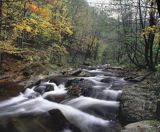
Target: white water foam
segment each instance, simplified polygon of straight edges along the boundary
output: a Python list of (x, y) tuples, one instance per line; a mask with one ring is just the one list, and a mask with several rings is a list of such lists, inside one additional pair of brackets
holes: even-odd
[(67, 120), (73, 124), (77, 127), (81, 129), (82, 132), (90, 132), (92, 131), (92, 127), (87, 128), (89, 127), (87, 126), (98, 125), (104, 127), (108, 125), (109, 121), (101, 119), (83, 112), (81, 112), (81, 111), (69, 106), (56, 103), (52, 102), (46, 100), (41, 97), (37, 97), (37, 98), (29, 100), (20, 104), (15, 105), (10, 107), (9, 109), (2, 111), (1, 110), (0, 116), (15, 115), (19, 115), (29, 113), (41, 113), (46, 112), (53, 109), (59, 109), (64, 115), (67, 119)]

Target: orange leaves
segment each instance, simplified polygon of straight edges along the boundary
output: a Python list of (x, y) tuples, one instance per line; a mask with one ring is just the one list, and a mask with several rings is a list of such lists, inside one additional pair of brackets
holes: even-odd
[(49, 10), (41, 7), (37, 7), (36, 5), (32, 3), (32, 4), (29, 5), (29, 9), (32, 13), (36, 13), (42, 16), (47, 17), (49, 14)]
[(44, 16), (45, 17), (49, 15), (49, 10), (43, 8), (39, 8), (39, 11), (38, 11), (40, 15)]
[(14, 31), (15, 37), (21, 35), (22, 32), (26, 34), (29, 39), (37, 36), (39, 37), (40, 36), (48, 40), (49, 38), (50, 40), (52, 36), (56, 41), (61, 42), (63, 38), (64, 40), (66, 35), (68, 36), (73, 34), (73, 28), (71, 24), (71, 21), (67, 15), (64, 14), (68, 14), (67, 6), (68, 5), (64, 3), (63, 4), (64, 0), (44, 0), (40, 2), (38, 2), (34, 0), (32, 0), (32, 3), (27, 3), (27, 11), (28, 15), (22, 19), (14, 23)]
[(38, 9), (38, 7), (36, 5), (32, 4), (30, 4), (29, 7), (30, 11), (36, 13)]

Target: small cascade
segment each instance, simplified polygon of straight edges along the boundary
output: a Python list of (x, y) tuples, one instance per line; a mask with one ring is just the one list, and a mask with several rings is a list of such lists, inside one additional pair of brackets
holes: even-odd
[[(106, 132), (116, 132), (118, 129), (114, 129), (116, 125), (119, 108), (119, 102), (118, 100), (121, 95), (122, 91), (120, 90), (115, 90), (111, 88), (114, 86), (114, 82), (122, 84), (121, 83), (125, 84), (124, 80), (121, 78), (105, 75), (103, 73), (103, 69), (98, 69), (94, 70), (85, 70), (93, 74), (93, 76), (87, 77), (75, 77), (82, 79), (87, 80), (93, 83), (93, 86), (86, 89), (87, 93), (78, 97), (70, 97), (67, 93), (67, 88), (65, 87), (65, 83), (58, 85), (52, 82), (48, 81), (49, 82), (44, 82), (38, 85), (31, 88), (28, 88), (22, 93), (18, 96), (5, 101), (0, 102), (0, 117), (11, 116), (16, 116), (30, 114), (39, 114), (46, 113), (51, 110), (56, 109), (60, 110), (69, 122), (73, 124), (75, 127), (79, 128), (81, 132), (99, 132), (97, 131)], [(62, 131), (64, 132), (73, 132), (69, 128)], [(108, 78), (112, 81), (101, 81), (106, 78)]]

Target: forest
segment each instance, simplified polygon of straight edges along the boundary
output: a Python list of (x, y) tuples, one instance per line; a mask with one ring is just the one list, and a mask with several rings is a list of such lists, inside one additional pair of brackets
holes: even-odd
[[(34, 1), (30, 0), (16, 1), (6, 1), (8, 0), (0, 2), (0, 15), (1, 20), (0, 24), (1, 54), (1, 62), (3, 59), (3, 52), (11, 52), (11, 54), (15, 54), (19, 52), (32, 52), (32, 55), (26, 55), (25, 58), (30, 61), (37, 59), (43, 62), (44, 60), (49, 61), (45, 63), (61, 64), (70, 63), (79, 64), (92, 63), (96, 64), (107, 63), (111, 63), (129, 65), (135, 66), (152, 70), (156, 70), (159, 65), (159, 51), (160, 47), (159, 36), (159, 16), (160, 12), (159, 1), (151, 0), (143, 1), (123, 0), (115, 0), (109, 3), (97, 3), (93, 6), (90, 6), (85, 0), (65, 1), (56, 0), (58, 1), (46, 0)], [(42, 53), (43, 55), (38, 55)]]
[(30, 132), (34, 131), (45, 132), (137, 132), (141, 131), (148, 132), (160, 132), (160, 33), (160, 0), (0, 0), (0, 132)]

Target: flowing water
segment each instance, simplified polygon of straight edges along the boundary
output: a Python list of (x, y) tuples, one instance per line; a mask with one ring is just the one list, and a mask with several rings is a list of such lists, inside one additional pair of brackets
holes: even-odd
[[(59, 103), (52, 101), (47, 100), (48, 97), (52, 97), (52, 99), (62, 96), (67, 96), (67, 91), (65, 87), (65, 82), (58, 85), (48, 80), (48, 82), (44, 82), (37, 86), (31, 87), (33, 88), (28, 88), (22, 93), (18, 96), (2, 102), (0, 102), (0, 117), (13, 116), (18, 116), (26, 114), (42, 114), (54, 109), (58, 109), (62, 112), (66, 119), (76, 127), (80, 129), (81, 132), (118, 132), (117, 126), (118, 122), (117, 116), (118, 116), (120, 102), (118, 100), (122, 92), (121, 88), (128, 83), (122, 79), (124, 78), (115, 77), (113, 73), (105, 72), (101, 69), (97, 69), (95, 70), (84, 70), (87, 72), (91, 73), (91, 77), (74, 77), (77, 78), (82, 78), (92, 83), (92, 87), (88, 88), (88, 94), (78, 97), (66, 98), (59, 102)], [(46, 86), (49, 86), (55, 89), (51, 91), (48, 91)], [(63, 132), (71, 132), (71, 130), (64, 129)], [(104, 79), (108, 79), (108, 81), (101, 81)], [(67, 78), (70, 79), (72, 78)]]

